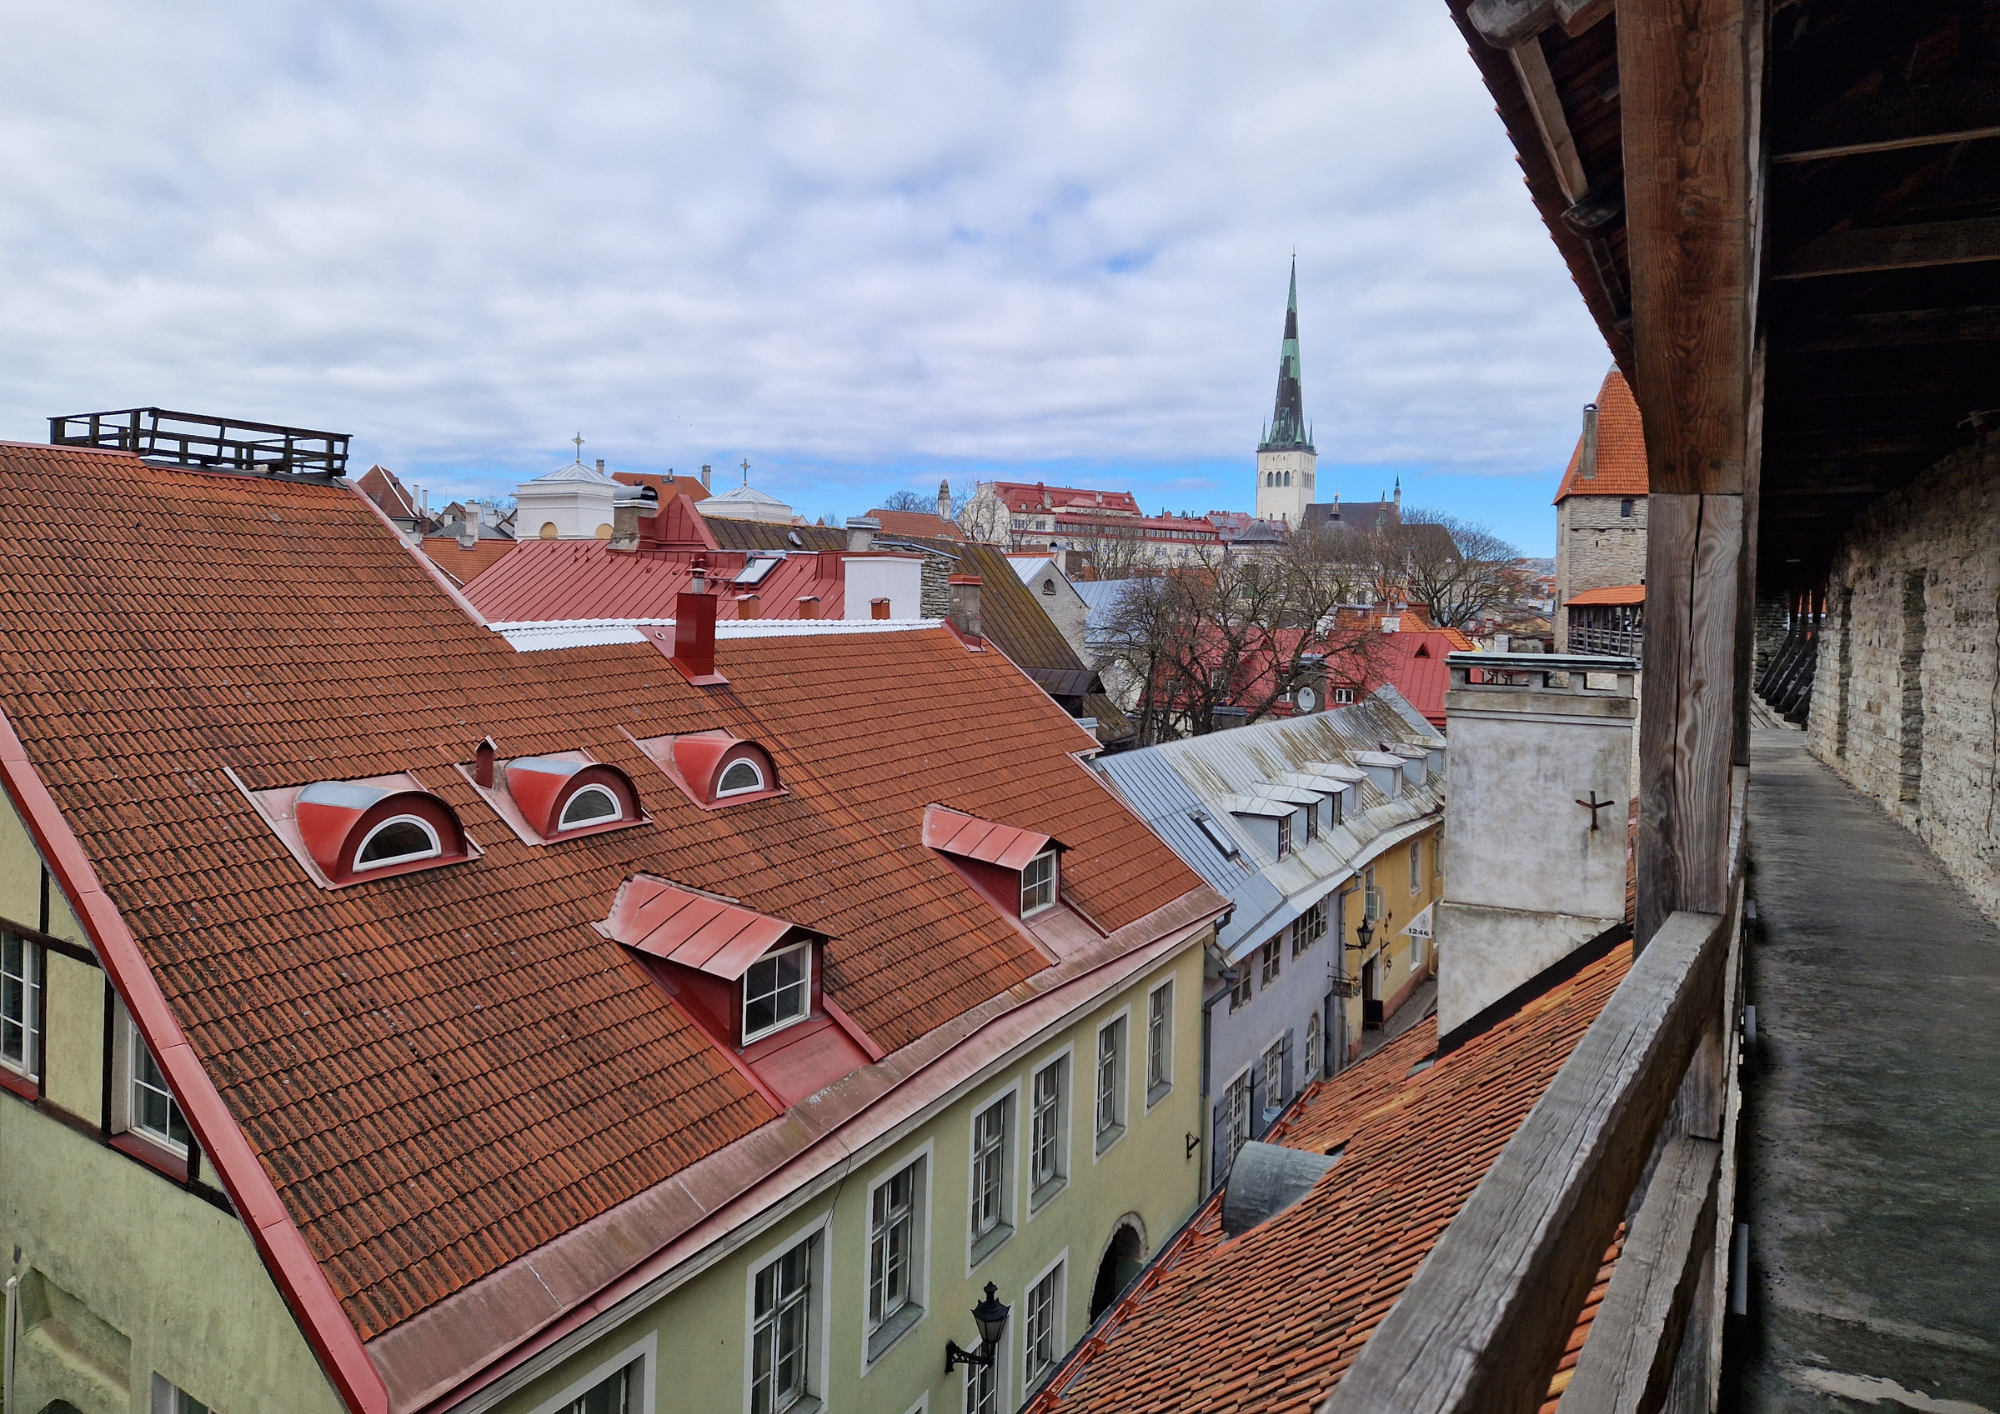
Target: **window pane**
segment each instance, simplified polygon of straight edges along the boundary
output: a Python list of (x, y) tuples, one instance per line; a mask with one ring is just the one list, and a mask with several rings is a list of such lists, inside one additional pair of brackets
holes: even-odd
[(411, 820), (399, 820), (380, 828), (366, 841), (357, 858), (357, 864), (381, 863), (409, 857), (424, 857), (438, 852), (437, 844), (426, 828)]
[(11, 934), (0, 934), (0, 1063), (28, 1075), (39, 1073), (38, 1043), (40, 970), (41, 955), (39, 947)]
[(874, 1190), (871, 1217), (869, 1317), (871, 1325), (879, 1325), (896, 1314), (912, 1299), (911, 1275), (914, 1262), (915, 1221), (914, 1200), (918, 1188), (919, 1164), (911, 1165)]
[(1167, 1083), (1168, 1073), (1168, 1019), (1170, 1015), (1171, 986), (1156, 989), (1149, 998), (1148, 1035), (1148, 1088), (1156, 1088)]
[(591, 1389), (579, 1398), (563, 1407), (559, 1414), (634, 1414), (634, 1396), (639, 1382), (640, 1362), (634, 1362)]
[(1060, 1148), (1063, 1061), (1057, 1061), (1042, 1069), (1034, 1078), (1033, 1145), (1033, 1184), (1039, 1187), (1061, 1176), (1062, 1168)]
[(1120, 1097), (1124, 1022), (1122, 1018), (1101, 1030), (1098, 1039), (1097, 1082), (1096, 1091), (1096, 1126), (1100, 1135), (1120, 1123)]
[(763, 785), (761, 774), (753, 763), (740, 760), (731, 764), (724, 772), (717, 786), (718, 793), (746, 792), (761, 789)]
[(810, 945), (802, 945), (754, 962), (744, 975), (744, 1034), (747, 1038), (769, 1029), (804, 1017), (808, 1012), (810, 995)]
[(586, 787), (571, 798), (565, 806), (560, 822), (561, 827), (572, 827), (590, 822), (616, 819), (622, 811), (608, 790), (598, 787)]
[(1058, 1266), (1029, 1291), (1025, 1321), (1025, 1376), (1030, 1386), (1044, 1374), (1060, 1354), (1061, 1316), (1058, 1300), (1061, 1270)]
[(966, 1414), (999, 1414), (997, 1366), (992, 1365), (967, 1367), (965, 1406)]
[(814, 1241), (808, 1240), (757, 1274), (755, 1282), (755, 1315), (752, 1344), (752, 1414), (780, 1414), (804, 1395), (807, 1391), (811, 1269)]

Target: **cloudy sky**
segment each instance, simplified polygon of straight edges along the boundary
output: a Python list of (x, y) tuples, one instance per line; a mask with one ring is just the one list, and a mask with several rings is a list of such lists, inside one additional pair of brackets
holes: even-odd
[(764, 3), (184, 0), (178, 4), (16, 0), (0, 65), (0, 437), (43, 440), (48, 415), (150, 404), (352, 432), (359, 468), (379, 460), (442, 497), (498, 492), (569, 459), (573, 433), (617, 469), (736, 467), (810, 516), (856, 514), (891, 490), (998, 476), (1133, 488), (1149, 509), (1249, 508), (1258, 425), (1271, 409), (1288, 258), (1298, 249), (1306, 401), (1327, 486), (1367, 499), (1400, 473), (1409, 499), (1490, 521), (1530, 553), (1553, 553), (1548, 494), (1608, 358), (1528, 201), (1491, 105), (1440, 0), (1091, 0), (940, 0)]

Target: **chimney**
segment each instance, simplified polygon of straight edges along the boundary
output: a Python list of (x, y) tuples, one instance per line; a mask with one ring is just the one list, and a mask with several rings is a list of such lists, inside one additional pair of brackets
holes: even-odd
[(951, 575), (948, 581), (948, 596), (947, 619), (966, 637), (976, 639), (983, 637), (981, 623), (981, 603), (982, 579), (975, 575)]
[(938, 495), (938, 514), (941, 519), (949, 520), (951, 516), (951, 499), (948, 480), (941, 480)]
[(701, 468), (700, 477), (702, 485), (705, 491), (711, 489), (711, 466), (707, 464), (703, 464)]
[(1593, 479), (1597, 476), (1598, 404), (1585, 404), (1583, 412), (1583, 427), (1578, 462), (1579, 479)]
[(457, 544), (461, 550), (471, 550), (476, 548), (478, 538), (477, 527), (478, 523), (471, 508), (467, 508), (458, 524)]
[(881, 523), (877, 518), (862, 516), (848, 517), (845, 523), (848, 537), (847, 548), (848, 553), (864, 553), (871, 550), (875, 533), (881, 529)]
[(887, 598), (875, 598), (870, 600), (871, 619), (878, 620), (888, 620), (891, 616), (891, 601)]
[(624, 552), (636, 551), (639, 543), (639, 525), (640, 497), (635, 493), (620, 493), (614, 500), (612, 533), (606, 547), (611, 551)]
[(1301, 679), (1295, 694), (1295, 708), (1301, 714), (1323, 711), (1327, 704), (1327, 691), (1325, 657), (1319, 654), (1304, 654), (1300, 656)]
[(598, 474), (603, 475), (605, 471), (605, 458), (596, 459), (595, 467)]
[(798, 617), (802, 620), (816, 620), (820, 618), (820, 612), (821, 602), (819, 596), (802, 596), (797, 601), (799, 610)]
[(497, 748), (490, 735), (480, 742), (476, 749), (473, 775), (475, 783), (484, 788), (490, 788), (494, 785)]
[(708, 567), (705, 555), (696, 554), (691, 562), (691, 592), (697, 595), (705, 595), (707, 590), (706, 580)]
[(738, 621), (759, 619), (761, 615), (761, 598), (756, 592), (737, 596)]
[(711, 685), (727, 681), (715, 672), (714, 650), (717, 600), (709, 594), (684, 592), (676, 595), (673, 664), (694, 685)]

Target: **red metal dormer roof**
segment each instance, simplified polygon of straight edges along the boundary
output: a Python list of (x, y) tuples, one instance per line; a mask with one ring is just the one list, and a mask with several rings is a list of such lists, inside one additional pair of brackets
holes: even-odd
[(926, 807), (922, 840), (926, 846), (946, 853), (1018, 870), (1053, 844), (1058, 850), (1064, 847), (1047, 835), (978, 818), (934, 803)]
[(794, 931), (807, 931), (800, 925), (647, 875), (637, 875), (621, 884), (608, 917), (597, 927), (606, 936), (633, 949), (731, 981), (739, 979), (751, 964)]

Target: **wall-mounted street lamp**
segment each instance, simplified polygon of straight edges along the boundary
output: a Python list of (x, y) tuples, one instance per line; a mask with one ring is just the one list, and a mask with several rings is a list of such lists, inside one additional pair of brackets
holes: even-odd
[(1348, 950), (1367, 952), (1371, 947), (1375, 930), (1371, 921), (1364, 917), (1356, 927), (1357, 944), (1347, 944)]
[(971, 1351), (960, 1348), (954, 1340), (947, 1339), (945, 1372), (949, 1375), (959, 1363), (987, 1368), (993, 1365), (997, 1348), (1002, 1336), (1011, 1308), (998, 1300), (996, 1284), (990, 1281), (985, 1286), (984, 1299), (973, 1308), (971, 1313), (979, 1334), (979, 1347)]

